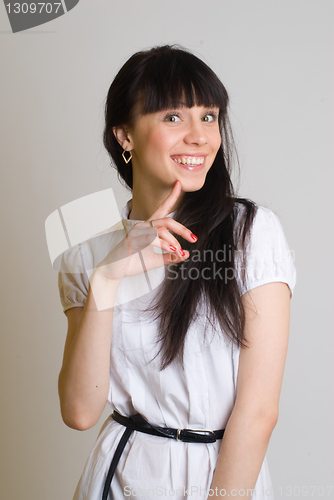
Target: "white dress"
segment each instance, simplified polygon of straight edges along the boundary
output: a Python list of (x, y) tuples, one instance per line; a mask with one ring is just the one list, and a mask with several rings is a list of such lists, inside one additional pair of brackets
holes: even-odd
[[(126, 416), (140, 413), (153, 425), (177, 428), (209, 429), (214, 430), (225, 428), (234, 405), (239, 355), (240, 349), (218, 334), (211, 336), (212, 330), (200, 305), (198, 309), (198, 317), (187, 333), (184, 356), (184, 369), (173, 363), (163, 370), (159, 371), (159, 357), (153, 359), (158, 349), (155, 339), (158, 325), (142, 312), (154, 296), (164, 276), (164, 267), (123, 280), (117, 292), (111, 346), (110, 390), (108, 400), (112, 409)], [(111, 486), (114, 500), (143, 498), (169, 497), (207, 500), (208, 494), (220, 447), (221, 441), (206, 444), (190, 443), (149, 435), (134, 431), (130, 437), (119, 462)], [(296, 279), (295, 267), (280, 223), (273, 211), (259, 206), (254, 222), (248, 259), (246, 287), (242, 286), (237, 275), (241, 293), (269, 282), (286, 282), (292, 294)], [(59, 290), (64, 311), (72, 307), (83, 307), (88, 291), (88, 277), (100, 261), (125, 235), (125, 230), (130, 230), (136, 221), (127, 219), (131, 206), (131, 199), (124, 208), (121, 222), (112, 228), (64, 253), (62, 270), (59, 274)], [(109, 417), (104, 424), (89, 456), (73, 500), (101, 500), (104, 483), (113, 455), (125, 428)], [(271, 479), (265, 457), (260, 471), (252, 500), (273, 500)]]

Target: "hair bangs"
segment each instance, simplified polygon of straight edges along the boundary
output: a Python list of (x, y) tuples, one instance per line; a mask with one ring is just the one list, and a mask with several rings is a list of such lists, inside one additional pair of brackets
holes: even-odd
[(184, 107), (203, 106), (208, 107), (217, 106), (224, 113), (226, 110), (228, 102), (228, 96), (225, 88), (213, 71), (202, 61), (190, 53), (184, 51), (180, 51), (176, 58), (175, 49), (172, 51), (165, 50), (164, 54), (160, 53), (158, 57), (149, 60), (141, 76), (139, 84), (137, 88), (139, 92), (138, 99), (141, 103), (141, 113), (147, 114), (173, 108)]

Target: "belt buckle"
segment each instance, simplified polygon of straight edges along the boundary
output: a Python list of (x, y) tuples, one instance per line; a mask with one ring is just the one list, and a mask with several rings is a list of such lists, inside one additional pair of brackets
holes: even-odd
[(181, 434), (182, 430), (187, 431), (198, 433), (202, 433), (200, 434), (205, 435), (211, 436), (209, 435), (214, 435), (214, 431), (210, 430), (200, 429), (178, 429), (177, 432), (176, 436), (176, 440), (181, 441), (180, 436), (180, 432)]

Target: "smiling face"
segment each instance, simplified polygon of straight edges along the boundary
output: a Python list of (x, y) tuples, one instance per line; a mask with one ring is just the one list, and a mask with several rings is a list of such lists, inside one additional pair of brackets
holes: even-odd
[(214, 107), (194, 106), (190, 108), (182, 107), (171, 110), (165, 110), (144, 115), (140, 114), (134, 118), (132, 126), (116, 135), (123, 148), (132, 152), (132, 161), (134, 188), (140, 183), (146, 186), (147, 190), (170, 191), (176, 180), (180, 181), (184, 192), (200, 190), (205, 182), (206, 174), (210, 169), (221, 144), (221, 138), (218, 117), (220, 108)]

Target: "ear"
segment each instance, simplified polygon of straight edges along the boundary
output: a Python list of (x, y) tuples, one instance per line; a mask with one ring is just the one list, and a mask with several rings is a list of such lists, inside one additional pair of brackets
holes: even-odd
[(123, 126), (116, 126), (118, 127), (113, 127), (113, 132), (118, 142), (124, 150), (129, 151), (133, 149), (131, 138), (129, 136), (127, 129)]

